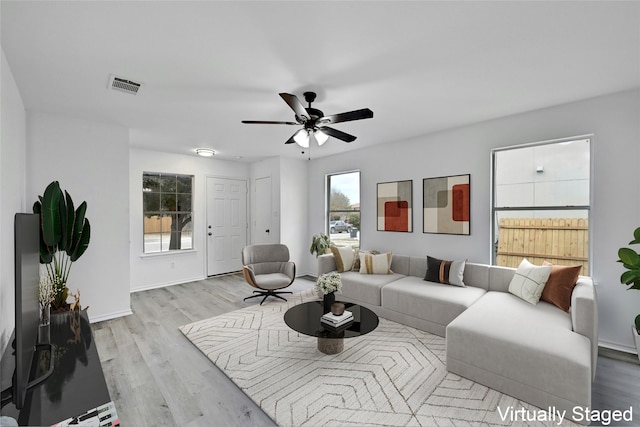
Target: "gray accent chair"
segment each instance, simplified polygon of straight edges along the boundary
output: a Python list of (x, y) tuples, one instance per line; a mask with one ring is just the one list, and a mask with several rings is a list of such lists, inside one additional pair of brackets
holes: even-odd
[(242, 253), (243, 275), (248, 284), (258, 289), (254, 291), (254, 295), (244, 298), (244, 300), (262, 296), (263, 298), (260, 305), (270, 296), (277, 298), (288, 301), (279, 294), (292, 294), (292, 292), (282, 291), (276, 291), (285, 288), (291, 285), (295, 279), (296, 267), (294, 262), (290, 261), (290, 257), (288, 247), (282, 244), (263, 244), (259, 245), (250, 245), (243, 248)]

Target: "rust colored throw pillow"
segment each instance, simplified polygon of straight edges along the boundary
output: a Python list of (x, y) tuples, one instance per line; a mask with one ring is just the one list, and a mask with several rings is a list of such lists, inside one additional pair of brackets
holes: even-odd
[(551, 272), (542, 293), (541, 300), (545, 301), (554, 305), (567, 312), (569, 311), (573, 289), (576, 285), (582, 267), (581, 265), (573, 266), (565, 266), (557, 265), (544, 261), (543, 265), (552, 266)]

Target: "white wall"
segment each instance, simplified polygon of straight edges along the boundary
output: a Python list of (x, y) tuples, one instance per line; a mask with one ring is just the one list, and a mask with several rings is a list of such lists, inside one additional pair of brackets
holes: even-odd
[[(503, 118), (434, 134), (425, 135), (408, 142), (388, 144), (310, 161), (309, 177), (309, 236), (324, 228), (324, 180), (326, 174), (357, 169), (361, 169), (362, 248), (388, 250), (401, 254), (423, 256), (428, 254), (440, 258), (467, 258), (470, 262), (490, 263), (490, 153), (493, 148), (593, 133), (593, 155), (591, 228), (592, 274), (597, 283), (600, 319), (600, 343), (610, 347), (635, 352), (630, 330), (632, 321), (640, 311), (640, 292), (628, 291), (618, 280), (623, 270), (617, 261), (617, 250), (631, 239), (633, 230), (640, 225), (640, 193), (637, 188), (637, 162), (640, 157), (640, 90), (633, 90)], [(471, 236), (422, 234), (422, 178), (471, 173)], [(414, 180), (414, 233), (376, 232), (376, 182)]]
[(296, 159), (282, 158), (280, 162), (280, 185), (281, 189), (280, 206), (280, 233), (281, 237), (280, 242), (288, 246), (291, 259), (296, 262), (296, 272), (298, 276), (306, 274), (316, 274), (316, 266), (309, 265), (308, 260), (310, 241), (311, 237), (307, 235), (308, 183), (307, 175), (308, 161)]
[(30, 212), (30, 207), (27, 207), (25, 196), (25, 170), (26, 114), (24, 105), (3, 50), (1, 54), (0, 83), (0, 185), (0, 355), (3, 353), (15, 326), (14, 293), (14, 215), (18, 212)]
[[(131, 291), (137, 291), (203, 279), (206, 275), (206, 176), (249, 180), (249, 164), (210, 158), (174, 154), (131, 148), (130, 153), (129, 183), (130, 225), (130, 273)], [(193, 219), (194, 239), (194, 250), (177, 253), (151, 254), (143, 255), (143, 215), (142, 192), (142, 176), (144, 172), (158, 172), (194, 175)]]
[(91, 225), (91, 241), (85, 254), (72, 265), (67, 287), (73, 292), (80, 290), (82, 307), (89, 307), (88, 314), (92, 322), (108, 319), (130, 313), (129, 274), (129, 165), (128, 130), (124, 127), (88, 121), (61, 115), (38, 112), (27, 112), (27, 198), (29, 206), (41, 195), (48, 184), (57, 179), (62, 189), (70, 193), (76, 206), (85, 200), (88, 206), (86, 215)]

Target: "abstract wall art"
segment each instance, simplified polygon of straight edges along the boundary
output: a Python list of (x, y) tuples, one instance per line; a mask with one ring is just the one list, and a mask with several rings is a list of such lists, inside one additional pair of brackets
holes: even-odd
[(412, 206), (412, 180), (407, 180), (403, 181), (399, 181), (380, 183), (377, 184), (377, 231), (385, 231), (412, 232), (413, 228), (412, 217), (413, 219)]
[(423, 179), (423, 233), (432, 233), (470, 235), (470, 174)]

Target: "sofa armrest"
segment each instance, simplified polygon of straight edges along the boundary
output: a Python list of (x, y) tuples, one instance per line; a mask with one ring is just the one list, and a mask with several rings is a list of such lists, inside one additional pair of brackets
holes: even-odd
[(571, 299), (571, 315), (573, 330), (578, 333), (590, 339), (591, 343), (592, 357), (591, 356), (592, 366), (592, 379), (595, 379), (595, 374), (598, 350), (598, 311), (596, 293), (593, 281), (590, 277), (585, 277), (581, 276), (578, 281), (573, 291)]
[(318, 262), (318, 276), (327, 273), (334, 271), (337, 271), (337, 266), (333, 254), (324, 254), (317, 257)]

